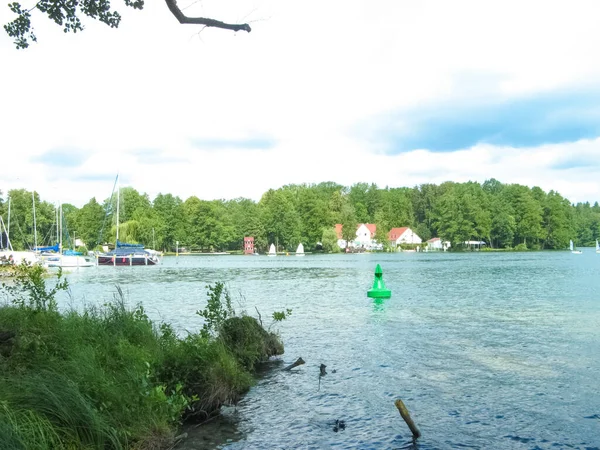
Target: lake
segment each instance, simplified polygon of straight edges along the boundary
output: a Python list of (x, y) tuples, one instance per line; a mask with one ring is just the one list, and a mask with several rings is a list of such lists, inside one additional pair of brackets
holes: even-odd
[[(70, 273), (71, 295), (60, 300), (78, 307), (110, 300), (119, 284), (131, 305), (141, 301), (151, 318), (172, 323), (178, 331), (198, 330), (203, 321), (194, 312), (206, 306), (205, 284), (225, 280), (233, 296), (235, 309), (256, 316), (257, 307), (266, 326), (272, 312), (290, 308), (294, 311), (286, 321), (272, 325), (281, 335), (286, 351), (279, 361), (268, 363), (259, 381), (237, 407), (224, 408), (224, 416), (205, 426), (188, 428), (189, 437), (180, 449), (248, 448), (469, 449), (600, 449), (600, 254), (586, 248), (582, 255), (560, 252), (502, 253), (415, 253), (287, 256), (193, 256), (165, 257), (160, 267), (95, 267)], [(393, 297), (377, 302), (366, 297), (377, 262), (382, 266), (384, 279)], [(423, 436), (414, 444), (409, 430), (393, 403), (402, 398)], [(307, 363), (286, 373), (280, 369), (302, 357)], [(345, 429), (334, 431), (335, 420), (344, 420)], [(319, 364), (326, 364), (327, 375), (319, 379)]]

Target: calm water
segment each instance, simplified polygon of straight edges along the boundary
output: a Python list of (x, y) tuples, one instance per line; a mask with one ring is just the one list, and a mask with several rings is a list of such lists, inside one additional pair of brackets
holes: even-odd
[[(476, 449), (600, 449), (600, 256), (586, 248), (581, 256), (565, 252), (515, 253), (331, 255), (298, 257), (206, 256), (168, 258), (158, 267), (98, 267), (69, 274), (74, 304), (102, 302), (111, 299), (117, 283), (124, 289), (130, 303), (142, 302), (152, 317), (173, 323), (180, 330), (197, 330), (202, 321), (194, 312), (204, 307), (206, 282), (227, 281), (238, 311), (261, 312), (264, 321), (275, 310), (293, 308), (292, 317), (277, 325), (287, 350), (280, 361), (270, 363), (262, 378), (237, 407), (225, 409), (223, 418), (205, 426), (188, 430), (189, 436), (182, 449), (300, 448), (417, 449), (471, 448)], [(380, 263), (393, 298), (378, 303), (366, 297), (376, 263)], [(396, 398), (402, 398), (423, 435), (414, 446), (409, 431), (393, 404)], [(279, 370), (301, 356), (307, 363), (288, 373)], [(346, 429), (334, 433), (335, 419), (345, 421)], [(326, 363), (328, 374), (319, 382), (319, 364)]]

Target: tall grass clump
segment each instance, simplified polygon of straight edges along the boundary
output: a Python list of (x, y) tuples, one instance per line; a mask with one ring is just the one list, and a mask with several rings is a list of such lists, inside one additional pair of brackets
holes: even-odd
[(147, 316), (141, 305), (129, 310), (119, 287), (112, 301), (100, 307), (89, 307), (82, 311), (58, 311), (55, 295), (69, 286), (59, 271), (55, 281), (49, 280), (41, 268), (22, 266), (10, 286), (3, 284), (3, 289), (11, 303), (0, 308), (0, 449), (150, 449), (169, 448), (178, 426), (185, 420), (203, 419), (218, 412), (221, 405), (236, 402), (253, 384), (256, 364), (284, 350), (278, 337), (264, 328), (252, 317), (235, 315), (229, 293), (221, 282), (207, 288), (208, 300), (205, 308), (197, 312), (205, 319), (203, 329), (181, 338), (169, 324), (155, 325)]

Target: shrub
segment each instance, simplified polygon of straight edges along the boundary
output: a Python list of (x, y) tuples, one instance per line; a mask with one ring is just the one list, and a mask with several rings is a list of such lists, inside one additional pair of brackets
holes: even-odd
[(34, 311), (41, 311), (43, 310), (56, 311), (57, 307), (55, 299), (55, 295), (59, 291), (68, 289), (68, 283), (66, 279), (61, 280), (63, 272), (59, 269), (57, 276), (57, 281), (53, 288), (48, 289), (45, 278), (46, 276), (46, 271), (43, 266), (37, 264), (31, 265), (24, 261), (21, 265), (15, 266), (14, 271), (14, 284), (10, 285), (2, 284), (3, 289), (12, 297), (13, 304)]
[(233, 353), (240, 363), (246, 370), (253, 371), (257, 363), (267, 360), (270, 356), (278, 355), (283, 353), (283, 346), (276, 335), (265, 330), (254, 317), (247, 316), (230, 318), (223, 323), (220, 332), (220, 336), (227, 348)]

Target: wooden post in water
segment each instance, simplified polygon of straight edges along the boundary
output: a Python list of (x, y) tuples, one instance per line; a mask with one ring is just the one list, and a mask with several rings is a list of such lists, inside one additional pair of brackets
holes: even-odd
[(285, 370), (288, 371), (295, 367), (299, 366), (300, 365), (305, 364), (305, 362), (300, 356), (295, 362), (281, 370)]
[(401, 399), (395, 400), (395, 405), (399, 411), (400, 415), (404, 420), (413, 434), (414, 439), (420, 438), (421, 434), (410, 416), (409, 412), (404, 404)]

